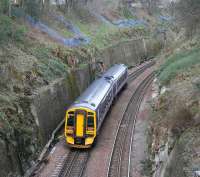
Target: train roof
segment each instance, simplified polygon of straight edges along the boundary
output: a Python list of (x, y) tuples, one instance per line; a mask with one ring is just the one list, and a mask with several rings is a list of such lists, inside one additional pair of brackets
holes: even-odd
[(112, 82), (109, 81), (104, 78), (100, 78), (96, 80), (83, 92), (83, 93), (74, 103), (71, 107), (86, 107), (93, 110), (96, 110), (102, 100), (106, 94), (111, 88), (111, 86)]
[(88, 108), (92, 110), (96, 110), (100, 103), (103, 99), (106, 94), (111, 88), (112, 82), (118, 78), (127, 68), (124, 64), (116, 64), (113, 66), (104, 73), (101, 78), (98, 79), (93, 82), (77, 99), (71, 107), (71, 108), (76, 107), (84, 107)]
[(114, 79), (112, 80), (116, 80), (126, 69), (127, 71), (127, 66), (126, 66), (123, 64), (116, 64), (114, 65), (103, 74), (102, 77)]

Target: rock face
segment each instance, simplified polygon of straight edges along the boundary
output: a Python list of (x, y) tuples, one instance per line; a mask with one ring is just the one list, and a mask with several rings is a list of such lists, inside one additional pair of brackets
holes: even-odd
[(72, 100), (69, 95), (68, 87), (66, 79), (62, 78), (55, 81), (48, 86), (46, 86), (40, 89), (33, 97), (33, 101), (31, 104), (31, 111), (37, 125), (41, 134), (42, 139), (42, 143), (43, 145), (47, 142), (51, 135), (51, 133), (55, 128), (55, 126), (59, 124), (62, 119), (64, 119), (64, 113), (67, 107), (72, 101)]
[(12, 170), (12, 165), (10, 165), (14, 162), (11, 160), (15, 160), (10, 158), (12, 157), (7, 156), (9, 155), (6, 156), (7, 153), (8, 155), (8, 151), (7, 146), (5, 141), (1, 140), (0, 141), (0, 148), (1, 146), (0, 151), (0, 160), (1, 158), (0, 162), (0, 166), (5, 168), (3, 169), (5, 170), (1, 170), (1, 172), (0, 176), (2, 176), (2, 177), (7, 175), (7, 172)]
[(200, 161), (199, 157), (200, 149), (200, 141), (199, 139), (200, 127), (196, 127), (189, 130), (188, 130), (180, 137), (175, 146), (172, 153), (171, 152), (170, 157), (165, 170), (164, 173), (163, 177), (175, 176), (176, 177), (193, 177), (195, 170), (199, 170), (200, 168)]
[(31, 111), (37, 125), (39, 127), (42, 139), (43, 145), (47, 142), (50, 137), (52, 132), (60, 122), (64, 119), (67, 108), (79, 94), (85, 90), (89, 84), (91, 80), (91, 77), (89, 68), (87, 65), (87, 67), (80, 69), (75, 70), (70, 73), (69, 74), (68, 78), (63, 78), (55, 80), (53, 83), (38, 90), (32, 98)]
[(168, 86), (167, 90), (164, 86), (159, 89), (159, 84), (154, 83), (155, 92), (152, 103), (152, 113), (150, 126), (149, 130), (150, 134), (149, 139), (150, 139), (149, 148), (150, 146), (149, 153), (150, 152), (149, 156), (154, 164), (152, 171), (154, 172), (153, 177), (194, 177), (196, 172), (200, 171), (200, 140), (199, 135), (200, 131), (199, 116), (200, 105), (199, 96), (200, 94), (198, 85), (199, 81), (196, 77), (199, 76), (199, 70), (195, 71), (193, 67), (192, 69), (185, 71), (187, 74), (184, 79), (182, 79), (185, 73), (181, 73), (175, 78), (171, 82)]
[(103, 50), (101, 55), (98, 57), (101, 58), (103, 60), (106, 66), (109, 66), (115, 63), (123, 63), (129, 66), (134, 66), (139, 63), (147, 59), (148, 58), (155, 56), (160, 51), (161, 45), (162, 42), (157, 40), (145, 39), (134, 39), (136, 40), (125, 41), (117, 44), (113, 46), (107, 48)]

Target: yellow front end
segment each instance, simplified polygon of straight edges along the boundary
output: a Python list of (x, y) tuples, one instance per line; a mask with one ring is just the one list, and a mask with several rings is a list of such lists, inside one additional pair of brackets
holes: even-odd
[(78, 108), (74, 108), (67, 110), (66, 116), (65, 127), (65, 135), (67, 144), (71, 146), (71, 147), (82, 148), (90, 148), (93, 143), (96, 136), (96, 112), (86, 108), (80, 107)]

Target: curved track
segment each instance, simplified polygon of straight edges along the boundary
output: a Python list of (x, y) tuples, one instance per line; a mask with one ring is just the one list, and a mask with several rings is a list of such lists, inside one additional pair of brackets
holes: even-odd
[[(136, 118), (136, 115), (138, 111), (144, 94), (149, 84), (153, 77), (153, 74), (152, 74), (146, 78), (138, 87), (136, 91), (134, 92), (126, 110), (124, 115), (118, 128), (118, 132), (116, 137), (115, 139), (115, 143), (113, 146), (112, 156), (110, 160), (110, 164), (109, 169), (107, 176), (108, 177), (114, 177), (121, 176), (122, 172), (122, 167), (124, 168), (127, 164), (123, 162), (123, 156), (125, 151), (129, 152), (131, 150), (126, 148), (125, 144), (128, 146), (130, 143), (132, 136), (128, 138), (127, 134), (132, 134), (133, 129)], [(70, 150), (69, 154), (67, 155), (62, 164), (62, 167), (57, 176), (58, 177), (81, 177), (85, 168), (87, 164), (87, 161), (89, 157), (89, 151), (87, 150), (81, 150), (83, 151), (77, 150)], [(133, 72), (133, 73), (129, 74), (128, 82), (130, 83), (131, 82), (135, 79), (148, 68), (149, 68), (156, 63), (153, 61), (151, 61), (146, 64)], [(130, 167), (130, 161), (128, 164), (128, 168)], [(131, 146), (127, 147), (131, 149)]]
[(140, 84), (132, 96), (130, 101), (129, 103), (118, 127), (117, 133), (115, 139), (115, 143), (114, 143), (110, 161), (109, 164), (107, 175), (107, 177), (120, 177), (124, 176), (128, 177), (130, 172), (130, 163), (131, 147), (133, 136), (134, 126), (135, 126), (137, 114), (139, 110), (139, 108), (145, 93), (148, 87), (152, 81), (153, 79), (154, 74), (152, 73)]
[(130, 82), (137, 78), (137, 77), (147, 69), (154, 65), (155, 63), (155, 61), (151, 60), (153, 61), (150, 61), (146, 64), (144, 65), (140, 68), (133, 72), (134, 73), (129, 74), (128, 82)]

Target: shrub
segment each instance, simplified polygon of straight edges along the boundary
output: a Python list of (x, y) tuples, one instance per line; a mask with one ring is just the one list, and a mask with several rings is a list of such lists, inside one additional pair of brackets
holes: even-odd
[(9, 17), (2, 15), (0, 17), (0, 43), (3, 41), (7, 41), (9, 37), (13, 36), (12, 35), (12, 21)]
[(141, 161), (142, 167), (141, 174), (147, 176), (151, 176), (152, 174), (152, 170), (153, 162), (149, 159), (145, 159), (147, 160)]
[(123, 15), (125, 18), (130, 19), (134, 18), (134, 17), (126, 5), (122, 10)]
[(7, 0), (1, 0), (0, 3), (0, 14), (6, 14), (8, 11), (9, 5), (9, 1)]
[(36, 20), (38, 20), (39, 17), (41, 12), (40, 3), (36, 1), (38, 0), (26, 0), (25, 3), (25, 12), (35, 19)]
[(27, 31), (26, 27), (25, 26), (21, 26), (19, 27), (14, 31), (13, 32), (13, 39), (16, 41), (21, 41), (24, 37), (24, 36)]
[(9, 40), (18, 41), (22, 40), (26, 31), (26, 28), (23, 26), (19, 26), (14, 24), (11, 18), (7, 17), (9, 16), (0, 15), (0, 44), (8, 42)]
[(38, 70), (41, 75), (48, 81), (51, 81), (59, 77), (61, 77), (67, 74), (67, 69), (68, 71), (67, 65), (62, 62), (59, 58), (53, 56), (51, 52), (51, 49), (49, 48), (44, 47), (40, 46), (40, 47), (34, 49), (32, 53), (38, 60), (39, 58)]
[(181, 0), (177, 3), (176, 8), (176, 10), (178, 15), (178, 19), (182, 22), (180, 24), (184, 27), (185, 27), (188, 37), (190, 37), (195, 33), (196, 33), (198, 28), (200, 24), (200, 17), (199, 19), (200, 11), (200, 1), (198, 0)]

